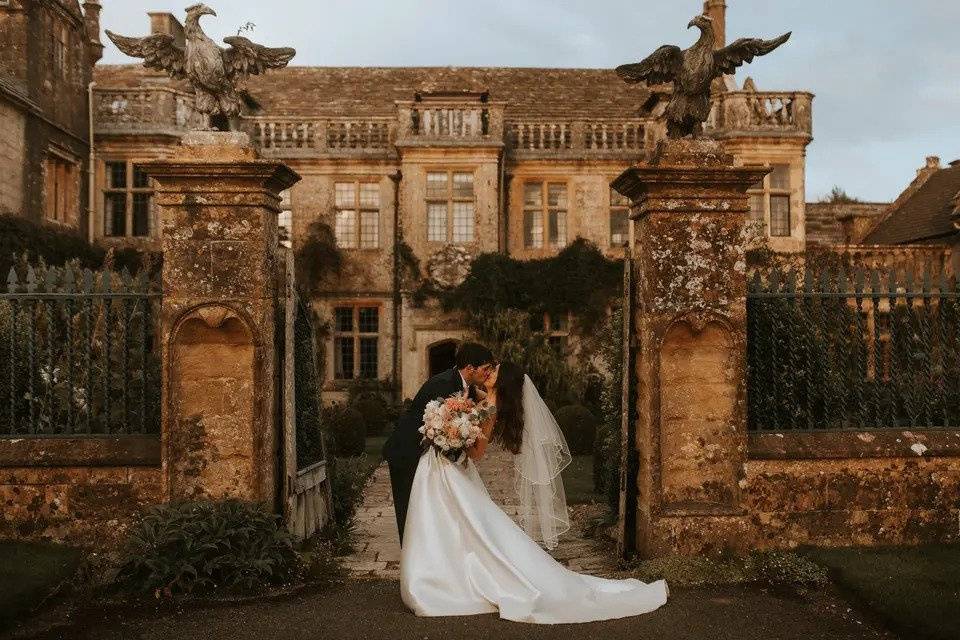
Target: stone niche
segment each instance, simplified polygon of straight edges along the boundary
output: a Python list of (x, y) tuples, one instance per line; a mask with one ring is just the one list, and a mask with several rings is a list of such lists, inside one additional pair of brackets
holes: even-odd
[(172, 499), (226, 498), (255, 499), (257, 446), (255, 395), (255, 347), (251, 330), (247, 322), (231, 309), (211, 304), (189, 312), (179, 323), (170, 345), (172, 395), (171, 418), (176, 427), (171, 430), (166, 444), (168, 472)]
[(665, 513), (685, 513), (731, 509), (737, 506), (738, 460), (735, 455), (738, 450), (737, 407), (738, 386), (731, 363), (734, 357), (729, 330), (720, 321), (710, 320), (703, 324), (682, 320), (671, 325), (665, 334), (660, 352), (660, 459), (662, 507)]

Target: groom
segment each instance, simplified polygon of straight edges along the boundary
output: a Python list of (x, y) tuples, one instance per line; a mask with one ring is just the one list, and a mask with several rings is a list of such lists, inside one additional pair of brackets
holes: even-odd
[(426, 450), (420, 446), (421, 436), (418, 430), (422, 425), (426, 405), (431, 401), (465, 391), (475, 398), (475, 386), (482, 386), (494, 368), (493, 355), (489, 349), (479, 344), (466, 342), (460, 346), (456, 354), (456, 367), (431, 377), (421, 388), (409, 408), (398, 421), (394, 430), (384, 445), (383, 454), (389, 467), (396, 516), (400, 539), (402, 544), (405, 520), (412, 486), (420, 456)]

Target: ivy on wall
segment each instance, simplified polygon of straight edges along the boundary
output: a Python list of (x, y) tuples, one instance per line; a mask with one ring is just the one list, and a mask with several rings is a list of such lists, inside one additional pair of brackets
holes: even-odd
[(328, 224), (320, 221), (314, 221), (308, 228), (303, 240), (296, 249), (295, 260), (297, 271), (297, 280), (305, 294), (312, 297), (322, 291), (324, 285), (332, 278), (341, 274), (344, 264), (344, 258), (341, 249), (337, 246), (334, 232)]
[(463, 310), (473, 318), (487, 317), (508, 309), (524, 311), (532, 315), (547, 313), (554, 315), (572, 313), (582, 333), (590, 332), (605, 318), (611, 301), (622, 293), (622, 261), (608, 259), (592, 242), (579, 238), (554, 257), (523, 261), (498, 253), (482, 254), (473, 262), (470, 273), (461, 285), (440, 297), (444, 310)]

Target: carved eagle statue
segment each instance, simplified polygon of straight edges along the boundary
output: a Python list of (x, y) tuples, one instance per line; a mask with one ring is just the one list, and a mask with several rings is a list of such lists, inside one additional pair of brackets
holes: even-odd
[(233, 116), (240, 114), (242, 102), (236, 83), (248, 76), (262, 73), (267, 69), (285, 67), (296, 53), (295, 49), (286, 47), (271, 48), (260, 45), (240, 36), (228, 37), (223, 40), (231, 48), (223, 49), (203, 32), (198, 20), (205, 15), (217, 16), (215, 11), (203, 4), (196, 4), (187, 8), (184, 26), (185, 43), (182, 47), (172, 35), (164, 33), (155, 34), (143, 38), (125, 37), (107, 30), (108, 37), (126, 55), (143, 58), (146, 67), (167, 72), (172, 78), (188, 80), (196, 91), (196, 107), (203, 113)]
[(702, 134), (703, 123), (710, 116), (711, 81), (725, 74), (732, 74), (741, 64), (752, 62), (754, 57), (769, 53), (787, 41), (791, 35), (791, 31), (771, 40), (752, 38), (742, 38), (725, 47), (715, 50), (715, 33), (711, 18), (700, 14), (688, 24), (688, 28), (696, 26), (702, 31), (699, 40), (689, 49), (683, 50), (673, 45), (662, 46), (640, 63), (620, 65), (615, 71), (625, 82), (655, 84), (673, 83), (673, 95), (666, 109), (667, 133), (669, 138), (681, 138), (689, 135), (698, 136)]

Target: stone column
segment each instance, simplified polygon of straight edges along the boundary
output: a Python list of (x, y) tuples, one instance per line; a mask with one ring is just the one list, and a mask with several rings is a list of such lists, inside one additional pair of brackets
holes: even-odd
[(734, 167), (732, 156), (716, 141), (684, 139), (661, 142), (652, 161), (626, 170), (612, 186), (633, 201), (633, 217), (636, 222), (633, 335), (637, 409), (636, 434), (639, 459), (636, 538), (639, 552), (645, 556), (700, 553), (720, 549), (739, 549), (745, 522), (740, 493), (746, 447), (746, 291), (745, 230), (749, 208), (746, 190), (769, 171), (763, 168)]
[(161, 329), (163, 369), (162, 412), (162, 453), (163, 493), (165, 500), (237, 498), (274, 504), (280, 434), (277, 409), (280, 400), (276, 356), (276, 299), (283, 294), (282, 280), (278, 278), (277, 225), (280, 192), (300, 180), (285, 164), (257, 159), (246, 134), (234, 132), (192, 132), (183, 138), (181, 149), (169, 159), (147, 164), (147, 171), (157, 181), (156, 201), (160, 208), (160, 231), (163, 254)]

